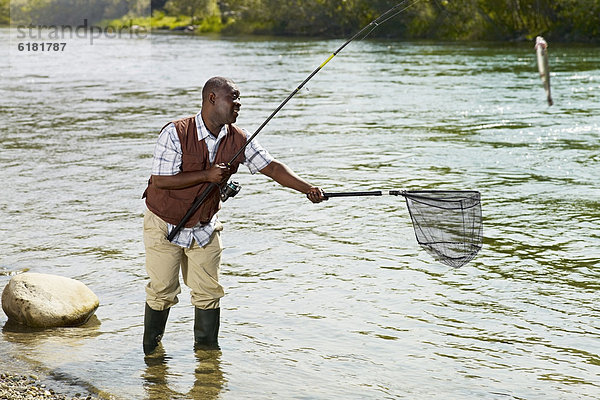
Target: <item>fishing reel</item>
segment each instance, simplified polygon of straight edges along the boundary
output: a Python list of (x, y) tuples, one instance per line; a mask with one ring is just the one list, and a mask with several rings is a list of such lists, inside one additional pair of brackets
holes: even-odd
[(221, 201), (225, 202), (228, 198), (234, 197), (238, 194), (241, 189), (241, 185), (239, 183), (234, 181), (230, 181), (225, 185), (220, 188), (220, 191)]

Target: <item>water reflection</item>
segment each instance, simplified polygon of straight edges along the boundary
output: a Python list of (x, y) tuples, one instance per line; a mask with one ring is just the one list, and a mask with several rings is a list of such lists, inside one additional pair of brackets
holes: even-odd
[(28, 346), (33, 347), (40, 345), (43, 340), (47, 338), (54, 340), (62, 341), (64, 345), (72, 346), (76, 345), (78, 341), (82, 341), (90, 337), (98, 336), (100, 333), (101, 322), (96, 315), (92, 315), (86, 323), (78, 326), (72, 327), (42, 328), (33, 328), (13, 321), (9, 319), (5, 323), (2, 329), (5, 339), (14, 343), (24, 344)]
[(167, 355), (162, 345), (159, 345), (154, 354), (145, 357), (144, 360), (146, 367), (142, 376), (144, 380), (144, 388), (146, 392), (147, 400), (169, 400), (179, 398), (209, 400), (218, 398), (225, 384), (225, 380), (221, 366), (221, 360), (222, 352), (219, 350), (195, 350), (196, 365), (193, 373), (194, 377), (193, 386), (185, 393), (180, 392), (172, 388), (169, 382), (169, 378), (175, 375), (170, 369), (169, 364), (177, 361)]

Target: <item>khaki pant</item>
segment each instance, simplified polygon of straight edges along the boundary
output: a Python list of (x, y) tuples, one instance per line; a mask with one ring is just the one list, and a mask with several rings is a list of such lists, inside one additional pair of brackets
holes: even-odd
[(147, 209), (144, 218), (144, 241), (146, 252), (146, 268), (150, 281), (146, 287), (146, 301), (151, 308), (157, 311), (161, 311), (178, 303), (178, 296), (181, 292), (179, 277), (180, 268), (184, 282), (191, 290), (191, 303), (196, 307), (203, 309), (213, 309), (219, 307), (219, 299), (224, 296), (224, 290), (218, 281), (218, 277), (222, 248), (220, 236), (222, 226), (218, 221), (216, 229), (207, 245), (203, 247), (198, 246), (195, 240), (190, 248), (183, 248), (170, 242), (166, 239), (167, 233), (167, 224), (159, 217)]

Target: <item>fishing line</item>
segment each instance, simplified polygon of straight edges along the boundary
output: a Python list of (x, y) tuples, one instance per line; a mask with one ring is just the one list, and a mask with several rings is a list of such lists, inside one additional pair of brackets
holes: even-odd
[[(384, 19), (383, 20), (373, 24), (374, 25), (372, 29), (368, 32), (361, 38), (358, 40), (363, 40), (367, 38), (371, 33), (381, 25), (382, 25), (389, 20), (395, 17), (421, 1), (423, 0), (415, 0), (415, 1), (403, 8), (397, 11), (392, 15)], [(402, 6), (404, 2), (405, 3), (409, 0), (405, 0), (398, 4)], [(386, 15), (387, 13), (387, 12), (383, 14), (380, 18)]]
[[(303, 82), (286, 97), (256, 130), (247, 141), (231, 159), (227, 164), (228, 167), (239, 157), (248, 145), (283, 107), (328, 63), (349, 44), (370, 29), (369, 34), (377, 27), (404, 11), (409, 7), (423, 0), (416, 0), (408, 6), (404, 6), (407, 0), (403, 0), (375, 19), (356, 33), (336, 50), (312, 72), (308, 76)], [(171, 242), (180, 230), (184, 227), (187, 222), (198, 209), (203, 202), (216, 190), (220, 188), (216, 183), (210, 183), (196, 199), (190, 208), (179, 223), (171, 231), (166, 238)]]
[[(482, 220), (480, 194), (476, 191), (461, 191), (419, 190), (415, 191), (389, 191), (388, 195), (404, 196), (418, 243), (437, 260), (453, 267), (460, 267), (473, 259), (482, 247)], [(268, 117), (226, 165), (230, 166), (267, 124), (288, 102), (298, 92), (330, 61), (350, 43), (364, 34), (363, 39), (376, 28), (422, 0), (416, 0), (406, 5), (407, 0), (403, 0), (367, 25), (345, 42), (311, 73)], [(177, 226), (168, 234), (167, 238), (170, 242), (198, 209), (208, 196), (214, 195), (219, 196), (219, 188), (222, 194), (230, 189), (236, 193), (235, 188), (229, 187), (235, 182), (229, 182), (221, 189), (217, 183), (210, 183), (195, 201)], [(382, 191), (374, 192), (324, 193), (325, 198), (357, 196), (382, 196)], [(222, 197), (224, 202), (227, 197)]]
[[(437, 260), (452, 267), (460, 267), (473, 259), (482, 247), (482, 221), (480, 193), (476, 191), (425, 190), (405, 191), (392, 190), (387, 193), (392, 196), (404, 196), (418, 243)], [(422, 0), (416, 0), (406, 5), (407, 0), (403, 0), (363, 28), (343, 44), (312, 72), (268, 117), (226, 165), (230, 166), (267, 124), (285, 105), (297, 93), (330, 61), (350, 43), (365, 33), (363, 39), (376, 28)], [(220, 187), (215, 183), (210, 183), (194, 202), (179, 224), (171, 230), (167, 238), (170, 242), (197, 210), (207, 197)], [(382, 191), (375, 192), (324, 193), (324, 198), (359, 196), (382, 196)], [(231, 182), (224, 186), (225, 192), (230, 189)]]
[[(268, 123), (287, 103), (296, 94), (328, 63), (348, 45), (359, 37), (372, 26), (371, 30), (367, 34), (369, 34), (380, 25), (381, 25), (422, 0), (416, 0), (409, 5), (402, 8), (408, 0), (403, 0), (403, 1), (394, 6), (364, 27), (349, 39), (336, 50), (324, 61), (295, 89), (288, 96), (257, 129), (242, 148), (234, 155), (229, 163), (227, 163), (228, 166), (243, 152), (251, 140), (253, 140)], [(366, 35), (362, 38), (358, 40), (365, 39)]]

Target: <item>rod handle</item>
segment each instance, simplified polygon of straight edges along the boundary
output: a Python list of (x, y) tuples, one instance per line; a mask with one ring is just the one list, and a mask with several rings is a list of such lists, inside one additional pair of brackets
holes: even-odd
[(214, 183), (210, 183), (204, 190), (199, 197), (197, 197), (192, 205), (181, 220), (171, 231), (167, 236), (167, 241), (172, 241), (179, 232), (185, 225), (190, 218), (195, 213), (205, 200), (212, 192), (216, 187), (218, 190), (219, 186)]

